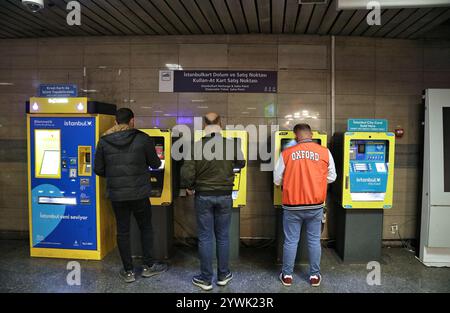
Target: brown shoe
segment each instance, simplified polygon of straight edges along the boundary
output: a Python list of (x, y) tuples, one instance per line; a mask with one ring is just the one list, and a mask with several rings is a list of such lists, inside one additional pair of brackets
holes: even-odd
[(316, 287), (320, 286), (321, 280), (321, 276), (319, 273), (318, 275), (314, 275), (310, 276), (309, 281), (310, 279), (310, 283), (312, 287)]
[(293, 279), (292, 275), (283, 275), (283, 273), (280, 273), (280, 274), (279, 278), (283, 285), (287, 287), (288, 287), (292, 285), (292, 281)]

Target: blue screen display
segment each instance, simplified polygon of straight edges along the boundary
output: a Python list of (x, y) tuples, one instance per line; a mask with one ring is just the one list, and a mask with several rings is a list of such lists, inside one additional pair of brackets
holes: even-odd
[(388, 172), (389, 169), (386, 161), (388, 159), (387, 142), (379, 140), (352, 140), (350, 144), (350, 193), (382, 193), (386, 192)]

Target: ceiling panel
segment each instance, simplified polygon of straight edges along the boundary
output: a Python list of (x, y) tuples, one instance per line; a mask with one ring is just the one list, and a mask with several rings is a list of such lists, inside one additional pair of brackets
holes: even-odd
[(149, 29), (148, 34), (157, 34), (161, 35), (168, 34), (168, 32), (149, 14), (147, 12), (144, 8), (139, 5), (136, 1), (132, 0), (131, 1), (127, 1), (124, 3), (128, 8), (129, 10), (134, 12), (137, 17), (141, 19), (143, 23), (147, 24), (147, 29)]
[(206, 19), (213, 30), (215, 34), (224, 34), (225, 32), (224, 28), (220, 20), (217, 15), (215, 10), (213, 6), (209, 0), (197, 0), (196, 2), (202, 13)]
[(215, 12), (217, 12), (217, 14), (227, 34), (235, 34), (236, 30), (232, 19), (228, 9), (226, 1), (218, 0), (212, 0), (212, 2), (214, 6)]
[[(153, 2), (155, 6), (158, 10), (164, 16), (166, 20), (170, 22), (170, 23), (179, 33), (184, 34), (189, 34), (191, 33), (189, 29), (187, 28), (185, 24), (170, 7), (165, 0), (154, 0), (151, 2)], [(121, 1), (123, 0), (118, 0)]]
[[(61, 28), (58, 24), (51, 20), (45, 20), (41, 13), (34, 14), (25, 9), (16, 1), (0, 1), (0, 12), (8, 15), (15, 16), (19, 16), (23, 19), (27, 20), (35, 24), (38, 31), (43, 35), (40, 36), (48, 36), (48, 33), (56, 33), (61, 36), (67, 35), (64, 29)], [(14, 29), (15, 29), (14, 25), (8, 25)]]
[(284, 27), (283, 32), (286, 33), (294, 33), (296, 25), (297, 19), (299, 13), (300, 5), (298, 5), (298, 1), (296, 0), (286, 0), (286, 7), (285, 12)]
[(134, 2), (130, 1), (112, 0), (108, 0), (112, 8), (116, 11), (120, 12), (121, 15), (118, 15), (119, 20), (126, 20), (128, 26), (129, 24), (132, 28), (136, 27), (145, 34), (153, 34), (156, 32), (144, 21), (147, 19), (141, 19), (140, 14), (144, 10), (136, 8), (129, 4)]
[(344, 35), (347, 36), (353, 33), (353, 31), (357, 28), (359, 24), (364, 23), (362, 24), (367, 24), (366, 21), (367, 11), (357, 11), (347, 23), (340, 33), (340, 35)]
[(301, 5), (299, 14), (297, 20), (295, 31), (298, 34), (305, 34), (314, 11), (314, 4), (304, 4), (302, 5)]
[(340, 11), (338, 16), (335, 20), (332, 27), (328, 33), (332, 35), (339, 35), (343, 29), (356, 12), (357, 11), (351, 10), (348, 10), (344, 11)]
[[(419, 36), (424, 33), (432, 29), (438, 25), (444, 22), (449, 20), (450, 16), (449, 15), (450, 10), (448, 9), (444, 11), (440, 9), (435, 8), (430, 11), (426, 14), (418, 21), (413, 25), (409, 27), (397, 36), (399, 38), (410, 38), (410, 37), (414, 38), (414, 36)], [(443, 21), (442, 19), (443, 16)]]
[[(97, 21), (98, 16), (89, 9), (85, 7), (83, 11), (83, 20), (82, 27), (86, 25), (95, 30), (102, 35), (106, 34), (109, 35), (113, 35), (118, 31), (109, 23), (101, 23)], [(67, 4), (70, 0), (52, 0), (52, 4), (59, 9), (67, 14), (66, 10)]]
[(174, 26), (168, 18), (162, 14), (158, 8), (151, 2), (147, 0), (132, 0), (130, 1), (134, 1), (149, 15), (150, 15), (159, 27), (164, 30), (164, 32), (171, 35), (175, 35), (179, 34), (179, 32)]
[(374, 25), (366, 28), (360, 35), (369, 37), (372, 36), (387, 23), (392, 19), (398, 14), (400, 13), (401, 9), (392, 9), (388, 10), (384, 10), (381, 15), (381, 25)]
[(23, 6), (20, 0), (0, 0), (0, 38), (27, 38), (65, 36), (152, 35), (232, 34), (262, 33), (267, 34), (307, 34), (402, 38), (419, 38), (439, 25), (450, 20), (450, 9), (446, 7), (438, 8), (399, 8), (382, 10), (381, 25), (369, 26), (366, 22), (367, 10), (337, 10), (337, 0), (329, 0), (325, 3), (299, 4), (297, 0), (80, 0), (82, 17), (80, 26), (68, 26), (66, 22), (66, 6), (69, 0), (47, 0), (45, 9), (37, 13), (32, 13)]
[[(18, 15), (12, 14), (13, 13), (0, 12), (0, 20), (2, 24), (1, 30), (6, 33), (9, 28), (13, 27), (13, 29), (26, 31), (27, 32), (21, 35), (24, 36), (28, 33), (32, 34), (35, 36), (40, 36), (41, 31), (36, 28), (36, 24), (33, 23), (28, 20), (23, 18)], [(57, 33), (50, 31), (49, 33), (53, 35)]]
[(257, 6), (257, 12), (259, 23), (259, 28), (262, 33), (271, 33), (271, 5), (270, 0), (260, 0), (256, 2)]
[(416, 23), (425, 15), (433, 9), (430, 8), (426, 8), (424, 9), (420, 9), (411, 15), (399, 25), (392, 30), (388, 33), (387, 33), (386, 37), (395, 38), (401, 33)]
[[(129, 35), (133, 34), (128, 28), (118, 21), (102, 8), (98, 7), (93, 1), (89, 0), (79, 0), (82, 7), (82, 14), (86, 14), (88, 14), (83, 11), (92, 11), (96, 18), (96, 22), (102, 25), (106, 24), (110, 24), (116, 29), (115, 34), (118, 35)], [(81, 24), (83, 22), (83, 15), (82, 16)], [(49, 11), (53, 8), (48, 8)], [(66, 26), (69, 27), (71, 26)]]
[(240, 1), (241, 0), (227, 0), (226, 2), (231, 15), (231, 17), (236, 28), (239, 34), (243, 34), (248, 33), (248, 30), (246, 21), (242, 8)]
[(418, 10), (419, 9), (402, 9), (398, 14), (389, 21), (388, 22), (383, 24), (381, 28), (375, 33), (375, 36), (380, 37), (384, 37), (390, 32), (394, 30), (398, 27), (406, 20)]
[(286, 0), (280, 0), (278, 1), (272, 1), (271, 13), (272, 15), (271, 19), (272, 25), (272, 33), (277, 34), (283, 33), (283, 29), (284, 17)]
[(184, 5), (185, 9), (189, 12), (190, 16), (194, 19), (197, 24), (201, 29), (204, 34), (209, 34), (213, 33), (213, 31), (207, 20), (205, 18), (198, 6), (195, 0), (177, 0), (180, 1)]
[(316, 5), (315, 4), (313, 13), (309, 22), (309, 24), (306, 32), (309, 34), (316, 34), (318, 31), (323, 20), (323, 18), (327, 10), (328, 6), (326, 5)]
[(113, 18), (125, 26), (126, 32), (130, 34), (139, 34), (137, 35), (145, 34), (144, 30), (140, 26), (133, 18), (132, 16), (127, 16), (123, 9), (124, 8), (117, 7), (117, 2), (113, 0), (103, 1), (105, 0), (88, 0), (85, 2), (91, 2), (96, 4), (98, 8), (103, 10)]
[(166, 0), (167, 5), (168, 5), (177, 16), (186, 26), (190, 31), (193, 34), (201, 34), (202, 32), (200, 28), (197, 24), (192, 18), (192, 17), (181, 2), (182, 1), (174, 0)]
[(241, 0), (241, 3), (250, 33), (260, 33), (256, 6), (255, 1), (251, 0)]
[(336, 6), (337, 4), (337, 0), (332, 0), (329, 6), (321, 24), (318, 30), (318, 34), (323, 35), (327, 35), (334, 23), (334, 22), (338, 16), (340, 11), (338, 11)]

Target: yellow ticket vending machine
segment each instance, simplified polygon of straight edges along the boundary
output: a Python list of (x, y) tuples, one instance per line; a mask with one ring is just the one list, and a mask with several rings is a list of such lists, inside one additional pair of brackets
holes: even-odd
[(100, 136), (104, 131), (114, 125), (116, 106), (109, 104), (90, 101), (86, 98), (76, 97), (72, 98), (32, 98), (26, 103), (27, 119), (28, 183), (30, 241), (30, 253), (32, 257), (44, 257), (100, 260), (115, 247), (115, 223), (110, 203), (105, 197), (105, 181), (93, 173), (95, 149)]
[[(230, 229), (230, 259), (236, 259), (239, 257), (240, 235), (240, 208), (245, 206), (247, 201), (247, 178), (248, 156), (248, 132), (243, 130), (222, 130), (221, 135), (225, 138), (232, 139), (237, 142), (236, 147), (241, 149), (246, 163), (242, 169), (234, 169), (235, 176), (232, 194), (233, 202), (233, 207), (231, 224)], [(196, 141), (200, 140), (204, 133), (203, 131), (196, 131), (194, 140)]]
[[(152, 207), (152, 222), (154, 238), (153, 247), (153, 257), (157, 260), (161, 260), (168, 259), (172, 253), (174, 231), (173, 208), (173, 169), (171, 155), (171, 148), (172, 144), (171, 131), (167, 129), (139, 129), (143, 132), (149, 135), (154, 142), (156, 152), (161, 160), (161, 166), (157, 169), (148, 168), (151, 174), (151, 182), (152, 188), (150, 200)], [(140, 232), (133, 216), (132, 220), (131, 235), (132, 253), (134, 257), (142, 257), (142, 252)]]
[(379, 260), (381, 256), (383, 218), (383, 210), (392, 208), (393, 198), (395, 139), (394, 133), (388, 132), (388, 121), (380, 119), (348, 119), (347, 132), (335, 134), (333, 140), (333, 152), (335, 157), (338, 180), (333, 187), (333, 197), (336, 204), (336, 249), (342, 260), (352, 262), (359, 261), (363, 262), (373, 260)]
[[(282, 188), (275, 185), (273, 187), (273, 204), (277, 211), (277, 230), (276, 239), (277, 245), (277, 262), (281, 262), (282, 260), (284, 236), (282, 221)], [(292, 131), (276, 131), (274, 135), (275, 139), (274, 144), (274, 165), (275, 165), (282, 151), (287, 148), (297, 144), (294, 132)], [(307, 247), (305, 238), (306, 234), (305, 228), (302, 226), (301, 238), (296, 260), (298, 262), (307, 262), (308, 258)], [(327, 148), (327, 134), (321, 133), (313, 130), (313, 141)], [(326, 206), (324, 209), (324, 215), (322, 224), (324, 227), (326, 220)]]

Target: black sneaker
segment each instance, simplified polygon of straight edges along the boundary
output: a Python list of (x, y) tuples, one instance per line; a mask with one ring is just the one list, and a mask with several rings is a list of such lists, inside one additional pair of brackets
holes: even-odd
[(144, 265), (143, 266), (141, 277), (148, 278), (162, 273), (166, 271), (167, 271), (168, 267), (167, 264), (163, 263), (154, 263), (152, 266)]
[(134, 271), (131, 270), (127, 271), (123, 269), (119, 272), (119, 275), (122, 279), (124, 282), (129, 283), (135, 282), (136, 280)]
[(221, 286), (225, 286), (233, 279), (233, 275), (231, 271), (228, 274), (224, 275), (220, 275), (218, 276), (217, 285)]
[(192, 283), (196, 286), (200, 288), (205, 291), (208, 291), (213, 289), (212, 283), (205, 280), (203, 278), (201, 275), (197, 275), (192, 278)]

